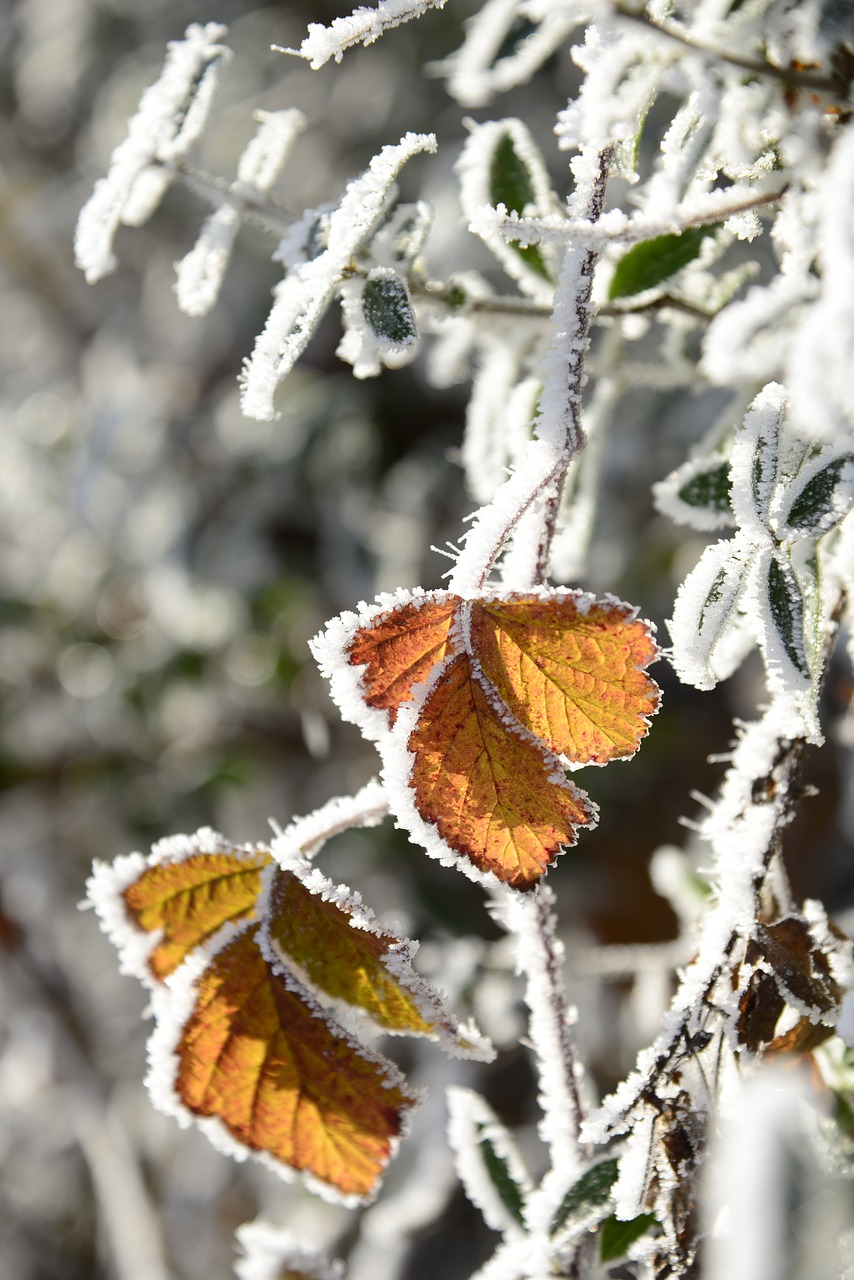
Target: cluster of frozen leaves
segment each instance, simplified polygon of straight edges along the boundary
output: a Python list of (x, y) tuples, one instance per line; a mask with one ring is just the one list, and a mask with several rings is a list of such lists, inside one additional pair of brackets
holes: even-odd
[(355, 1203), (372, 1195), (416, 1098), (397, 1069), (363, 1041), (368, 1031), (431, 1037), (457, 1054), (488, 1058), (492, 1051), (473, 1028), (460, 1026), (410, 966), (416, 947), (377, 920), (358, 894), (328, 881), (310, 862), (330, 833), (380, 822), (387, 809), (379, 786), (369, 785), (353, 798), (335, 800), (282, 832), (270, 846), (233, 846), (209, 829), (159, 842), (148, 858), (136, 853), (95, 867), (87, 889), (103, 925), (119, 949), (121, 968), (151, 988), (155, 1030), (149, 1042), (149, 1089), (157, 1105), (185, 1125), (195, 1120), (215, 1143), (239, 1160), (253, 1154), (286, 1178), (300, 1173), (316, 1191)]
[(699, 453), (655, 488), (659, 509), (681, 522), (703, 529), (735, 525), (735, 535), (709, 546), (680, 589), (670, 626), (674, 644), (674, 664), (683, 680), (705, 689), (731, 673), (755, 642), (762, 650), (770, 691), (792, 707), (789, 736), (821, 741), (817, 707), (832, 617), (843, 590), (851, 593), (851, 532), (840, 533), (854, 501), (854, 454), (845, 443), (823, 445), (796, 435), (791, 425), (788, 400), (784, 387), (771, 383), (756, 397), (742, 423), (714, 453)]

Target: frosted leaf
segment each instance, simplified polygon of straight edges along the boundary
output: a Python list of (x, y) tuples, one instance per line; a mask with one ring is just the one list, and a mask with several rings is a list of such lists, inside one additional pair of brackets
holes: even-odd
[(739, 535), (735, 539), (722, 541), (707, 547), (700, 560), (682, 584), (676, 598), (673, 614), (667, 625), (673, 642), (673, 665), (681, 680), (700, 689), (712, 689), (717, 682), (713, 657), (733, 619), (740, 600), (747, 586), (747, 574), (755, 552), (751, 539)]
[(405, 279), (391, 268), (379, 267), (370, 271), (361, 291), (361, 304), (364, 320), (372, 332), (384, 357), (393, 357), (397, 360), (412, 355), (418, 336), (416, 322)]
[(711, 531), (734, 525), (734, 520), (730, 498), (730, 460), (721, 453), (693, 458), (653, 486), (653, 498), (657, 510), (675, 522), (703, 531)]
[(280, 262), (286, 267), (292, 269), (302, 267), (306, 262), (316, 260), (328, 247), (328, 234), (330, 218), (336, 207), (335, 202), (328, 202), (323, 205), (305, 210), (301, 218), (295, 220), (281, 240), (272, 256), (274, 261)]
[(339, 204), (324, 220), (324, 246), (315, 256), (295, 267), (276, 288), (274, 306), (242, 374), (242, 409), (247, 416), (266, 420), (275, 416), (274, 399), (276, 389), (305, 348), (341, 281), (349, 270), (351, 261), (382, 221), (394, 193), (394, 181), (403, 164), (414, 155), (423, 151), (434, 152), (436, 144), (434, 136), (409, 133), (398, 144), (384, 147), (360, 177), (349, 183)]
[(760, 641), (771, 685), (785, 692), (799, 692), (810, 679), (810, 670), (805, 633), (805, 603), (802, 591), (790, 559), (784, 552), (766, 548), (760, 554), (754, 567), (756, 599), (761, 623)]
[[(386, 922), (381, 924), (359, 893), (327, 879), (304, 858), (288, 853), (283, 841), (272, 848), (284, 876), (271, 867), (263, 874), (256, 914), (262, 920), (255, 938), (263, 955), (273, 966), (282, 965), (336, 1020), (359, 1036), (372, 1032), (426, 1037), (439, 1044), (448, 1055), (490, 1061), (495, 1056), (492, 1046), (471, 1023), (461, 1025), (446, 1006), (443, 996), (425, 983), (414, 970), (413, 959), (419, 947)], [(345, 939), (352, 928), (357, 939), (349, 949)], [(333, 926), (322, 904), (331, 904)], [(341, 950), (330, 961), (329, 954), (336, 946)], [(292, 926), (294, 912), (300, 912), (298, 923)], [(322, 939), (312, 949), (311, 938)]]
[(815, 674), (822, 669), (821, 655), (827, 622), (835, 597), (832, 571), (819, 577), (813, 543), (804, 541), (788, 546), (769, 545), (759, 551), (752, 570), (744, 607), (754, 626), (763, 656), (769, 687), (782, 706), (788, 706), (790, 716), (799, 728), (790, 736), (801, 736), (819, 745), (823, 740), (818, 714), (819, 680)]
[(245, 184), (254, 192), (268, 192), (279, 175), (296, 139), (306, 126), (306, 116), (297, 109), (286, 109), (275, 112), (258, 111), (255, 117), (258, 124), (258, 129), (240, 157), (238, 164), (238, 184)]
[[(298, 1169), (262, 1147), (246, 1143), (220, 1115), (220, 1105), (234, 1103), (234, 1096), (226, 1092), (212, 1110), (195, 1110), (183, 1098), (181, 1046), (199, 1003), (199, 994), (209, 968), (248, 937), (245, 925), (226, 925), (206, 946), (198, 948), (165, 985), (156, 990), (151, 1004), (156, 1026), (147, 1044), (148, 1071), (144, 1080), (154, 1107), (175, 1119), (183, 1129), (195, 1124), (218, 1150), (240, 1162), (251, 1157), (288, 1182), (298, 1180), (331, 1203), (355, 1207), (376, 1195), (376, 1185), (368, 1195), (344, 1192), (307, 1169)], [(326, 1012), (287, 970), (278, 965), (268, 969), (272, 982), (281, 984), (304, 1008), (307, 1014), (325, 1028), (333, 1043), (339, 1042), (386, 1079), (385, 1088), (401, 1088), (404, 1079), (390, 1062), (363, 1044)], [(395, 1155), (403, 1129), (389, 1141), (389, 1159)], [(221, 1068), (222, 1059), (207, 1066)], [(294, 1055), (294, 1066), (301, 1065)], [(406, 1105), (416, 1101), (412, 1095)]]
[(170, 43), (161, 78), (146, 90), (130, 123), (126, 139), (113, 151), (107, 175), (98, 181), (92, 195), (79, 215), (75, 236), (75, 260), (91, 284), (116, 268), (112, 242), (131, 200), (130, 216), (136, 225), (153, 211), (150, 188), (147, 202), (142, 202), (139, 188), (133, 200), (135, 186), (141, 174), (156, 161), (175, 162), (182, 159), (204, 126), (220, 69), (231, 55), (229, 50), (219, 43), (226, 33), (226, 27), (211, 22), (203, 27), (195, 23), (188, 27), (183, 40)]
[(511, 1135), (482, 1097), (471, 1089), (454, 1086), (447, 1089), (449, 1119), (448, 1136), (454, 1155), (458, 1175), (468, 1198), (480, 1211), (487, 1225), (504, 1234), (519, 1235), (524, 1227), (526, 1202), (533, 1188), (530, 1176)]
[(364, 281), (360, 279), (350, 279), (342, 282), (339, 289), (343, 327), (343, 334), (336, 351), (338, 358), (352, 366), (354, 378), (363, 379), (378, 376), (382, 367), (379, 346), (376, 336), (365, 320), (362, 304)]
[(344, 1273), (340, 1260), (331, 1262), (313, 1247), (282, 1228), (278, 1228), (262, 1219), (240, 1225), (234, 1235), (241, 1254), (233, 1269), (239, 1280), (285, 1280), (288, 1276), (298, 1280), (342, 1280)]
[(786, 488), (781, 509), (775, 513), (775, 529), (781, 541), (822, 537), (839, 525), (848, 513), (854, 501), (854, 454), (830, 449), (823, 451), (800, 471), (795, 482)]
[(340, 287), (344, 333), (336, 352), (339, 357), (353, 366), (354, 376), (359, 379), (376, 376), (384, 364), (392, 368), (401, 367), (413, 357), (417, 349), (418, 333), (406, 281), (390, 268), (374, 268), (365, 280), (357, 279), (345, 280)]
[(194, 247), (176, 266), (176, 291), (179, 307), (185, 314), (196, 317), (207, 314), (216, 302), (240, 222), (239, 212), (233, 207), (224, 205), (206, 218)]
[(432, 205), (426, 201), (418, 201), (414, 203), (400, 203), (393, 210), (387, 219), (373, 237), (367, 249), (372, 259), (382, 266), (400, 269), (411, 269), (418, 259), (426, 243), (432, 224), (434, 212)]
[(154, 166), (148, 166), (140, 171), (133, 182), (122, 210), (121, 219), (122, 226), (140, 227), (150, 218), (158, 206), (173, 179), (172, 175), (167, 169)]
[(659, 289), (666, 284), (672, 287), (673, 278), (677, 276), (676, 285), (680, 283), (679, 276), (701, 257), (707, 263), (709, 255), (704, 252), (707, 238), (714, 235), (720, 229), (714, 224), (684, 230), (677, 234), (658, 237), (637, 244), (617, 261), (608, 289), (608, 298), (612, 301)]
[(458, 51), (433, 67), (434, 72), (447, 77), (449, 93), (464, 107), (484, 106), (496, 95), (527, 81), (538, 68), (566, 39), (573, 30), (585, 22), (594, 5), (549, 6), (543, 13), (534, 13), (535, 6), (515, 0), (489, 0), (468, 20), (464, 42)]
[(611, 1190), (618, 1173), (618, 1160), (606, 1159), (593, 1164), (572, 1184), (549, 1224), (550, 1234), (558, 1238), (564, 1245), (583, 1232), (588, 1231), (610, 1213), (611, 1205)]
[[(137, 852), (116, 858), (111, 864), (96, 861), (86, 885), (87, 898), (94, 908), (102, 928), (118, 951), (120, 972), (134, 976), (150, 988), (160, 983), (181, 952), (181, 945), (170, 957), (168, 949), (176, 944), (175, 930), (184, 937), (179, 940), (188, 952), (210, 934), (209, 925), (218, 930), (224, 919), (245, 917), (252, 895), (249, 891), (244, 898), (238, 891), (231, 900), (223, 889), (230, 873), (233, 877), (232, 884), (249, 884), (269, 859), (269, 851), (264, 845), (236, 845), (206, 826), (193, 834), (168, 837), (154, 844), (148, 857)], [(185, 903), (170, 919), (168, 908), (155, 927), (149, 917), (157, 904), (156, 896), (131, 902), (126, 894), (155, 867), (176, 868), (201, 856), (231, 864), (227, 870), (221, 868), (219, 887), (223, 915), (213, 910), (207, 923), (202, 922), (197, 933), (186, 927), (194, 885), (191, 877), (182, 883), (177, 879), (172, 887), (173, 903)], [(151, 964), (162, 944), (164, 949), (163, 965)], [(164, 891), (160, 906), (170, 898)]]
[(768, 537), (771, 508), (778, 476), (778, 459), (781, 447), (781, 435), (787, 409), (787, 397), (785, 389), (777, 383), (769, 383), (755, 398), (735, 438), (732, 450), (731, 483), (731, 504), (739, 527), (760, 539)]
[[(460, 179), (460, 199), (464, 215), (470, 222), (481, 206), (504, 206), (507, 212), (520, 216), (541, 217), (555, 212), (557, 204), (543, 159), (527, 128), (519, 119), (510, 119), (473, 126), (455, 167)], [(553, 251), (542, 245), (526, 245), (497, 234), (479, 233), (509, 275), (516, 280), (522, 290), (531, 296), (550, 300), (553, 290), (556, 266)]]
[(346, 50), (360, 44), (369, 45), (381, 36), (385, 31), (415, 18), (421, 17), (428, 9), (443, 9), (446, 0), (381, 0), (376, 8), (359, 7), (350, 16), (337, 18), (328, 26), (309, 24), (309, 33), (297, 50), (286, 49), (281, 52), (294, 53), (308, 61), (314, 71), (331, 59), (340, 62)]

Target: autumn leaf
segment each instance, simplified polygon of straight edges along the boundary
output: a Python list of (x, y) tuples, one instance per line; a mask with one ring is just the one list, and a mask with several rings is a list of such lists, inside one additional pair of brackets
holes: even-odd
[(261, 933), (261, 948), (271, 956), (283, 959), (318, 996), (348, 1005), (366, 1015), (377, 1028), (395, 1034), (426, 1036), (440, 1040), (447, 1048), (470, 1057), (491, 1059), (492, 1049), (472, 1027), (460, 1027), (447, 1010), (439, 996), (418, 977), (411, 964), (415, 946), (390, 929), (379, 926), (369, 909), (343, 886), (333, 886), (316, 869), (298, 865), (291, 869), (275, 869), (269, 891), (267, 917)]
[(270, 851), (260, 847), (231, 845), (208, 827), (191, 836), (177, 836), (157, 843), (147, 859), (138, 853), (116, 859), (112, 865), (96, 863), (87, 888), (106, 930), (120, 951), (123, 969), (146, 981), (160, 982), (173, 973), (194, 949), (217, 933), (224, 924), (252, 918), (261, 885), (261, 871), (271, 860)]
[[(761, 1051), (765, 1057), (808, 1052), (832, 1035), (849, 977), (852, 951), (850, 940), (830, 922), (817, 902), (806, 903), (804, 915), (792, 914), (774, 923), (757, 922), (745, 945), (742, 967), (748, 975), (739, 998), (739, 1016), (735, 1025), (737, 1042), (755, 1054)], [(792, 1024), (792, 1011), (799, 1015)], [(782, 1030), (778, 1025), (785, 1014)]]
[(324, 1192), (354, 1199), (371, 1195), (414, 1098), (395, 1067), (344, 1030), (337, 1017), (344, 1004), (384, 1031), (430, 1037), (454, 1054), (490, 1060), (493, 1050), (472, 1026), (458, 1024), (439, 995), (417, 976), (411, 962), (417, 945), (378, 923), (359, 895), (324, 878), (302, 852), (317, 849), (336, 831), (375, 821), (381, 797), (374, 782), (352, 797), (338, 797), (278, 834), (274, 852), (262, 846), (234, 846), (209, 829), (159, 842), (147, 858), (138, 853), (96, 866), (86, 888), (103, 926), (121, 951), (122, 967), (155, 989), (152, 1007), (158, 1025), (149, 1043), (149, 1085), (154, 1103), (183, 1122), (198, 1121), (212, 1139), (237, 1156), (256, 1155), (287, 1177), (298, 1172)]
[(224, 1127), (231, 1153), (257, 1154), (287, 1177), (297, 1170), (323, 1190), (360, 1198), (370, 1195), (394, 1147), (405, 1113), (416, 1101), (393, 1066), (359, 1044), (340, 1027), (294, 979), (263, 957), (251, 929), (246, 929), (220, 947), (199, 974), (191, 964), (184, 967), (171, 987), (161, 989), (154, 1000), (158, 1024), (149, 1046), (151, 1066), (149, 1085), (158, 1105), (182, 1118), (217, 1122), (204, 1125), (214, 1141)]
[(454, 658), (433, 687), (407, 744), (415, 757), (411, 780), (418, 810), (424, 819), (434, 824), (442, 839), (480, 870), (493, 872), (511, 886), (524, 888), (537, 881), (563, 846), (575, 842), (575, 829), (594, 820), (596, 811), (583, 794), (563, 777), (559, 761), (534, 740), (504, 723), (481, 682), (474, 678), (468, 658)]
[(565, 778), (565, 767), (630, 757), (636, 750), (658, 705), (660, 691), (644, 669), (659, 655), (649, 627), (631, 607), (609, 598), (599, 601), (580, 591), (544, 589), (526, 593), (495, 593), (470, 601), (446, 592), (402, 593), (334, 620), (311, 644), (342, 713), (377, 741), (384, 763), (384, 781), (395, 816), (432, 854), (477, 876), (487, 874), (521, 890), (533, 886), (563, 848), (575, 843), (578, 828), (595, 824), (596, 806)]
[(449, 647), (449, 632), (458, 598), (451, 596), (443, 600), (428, 598), (403, 605), (384, 616), (382, 625), (357, 631), (349, 651), (349, 661), (354, 665), (364, 665), (364, 694), (367, 705), (387, 711), (390, 725), (394, 723), (399, 706), (410, 699), (414, 685), (426, 680), (436, 663), (442, 659)]
[(515, 716), (554, 751), (579, 764), (600, 763), (633, 755), (647, 729), (646, 718), (658, 709), (659, 689), (643, 670), (659, 653), (646, 624), (637, 620), (632, 609), (614, 600), (600, 601), (568, 594), (544, 599), (525, 595), (471, 606), (471, 642), (486, 677)]

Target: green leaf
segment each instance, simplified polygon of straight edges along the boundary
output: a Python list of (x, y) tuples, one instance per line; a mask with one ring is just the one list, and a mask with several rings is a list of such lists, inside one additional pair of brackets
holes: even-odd
[(611, 1262), (624, 1256), (631, 1245), (652, 1228), (659, 1225), (653, 1214), (647, 1213), (628, 1221), (619, 1220), (613, 1215), (604, 1220), (600, 1234), (600, 1255), (602, 1262)]
[(770, 560), (767, 581), (768, 598), (771, 620), (777, 632), (785, 654), (797, 671), (809, 679), (810, 673), (804, 646), (804, 603), (800, 587), (791, 565), (775, 554)]
[[(527, 207), (537, 202), (537, 195), (534, 179), (528, 166), (515, 147), (513, 136), (508, 132), (504, 132), (492, 153), (489, 170), (489, 202), (495, 206), (502, 204), (510, 211), (523, 216)], [(509, 245), (532, 271), (549, 281), (554, 279), (539, 245), (523, 246), (517, 241), (510, 241)]]
[(406, 284), (402, 278), (392, 271), (381, 269), (369, 277), (365, 284), (362, 295), (362, 307), (365, 319), (375, 335), (382, 344), (398, 347), (410, 347), (417, 339), (417, 327)]
[(847, 453), (831, 459), (808, 477), (792, 501), (785, 523), (787, 535), (818, 538), (831, 531), (844, 519), (850, 509), (853, 495), (851, 482), (854, 478), (854, 455)]
[(525, 161), (519, 156), (510, 133), (504, 133), (493, 151), (490, 164), (489, 179), (490, 202), (494, 205), (504, 204), (509, 211), (522, 215), (525, 211), (526, 207), (536, 201), (536, 193), (533, 178)]
[(722, 515), (731, 513), (730, 497), (731, 493), (730, 465), (728, 460), (723, 460), (706, 470), (699, 472), (686, 481), (677, 491), (678, 498), (689, 506), (711, 510)]
[(592, 1166), (571, 1186), (553, 1217), (550, 1234), (554, 1234), (563, 1227), (568, 1220), (588, 1209), (608, 1203), (610, 1191), (618, 1175), (618, 1159), (609, 1159)]
[(641, 242), (628, 250), (618, 263), (609, 287), (609, 298), (613, 300), (634, 295), (659, 286), (697, 258), (705, 238), (715, 233), (721, 224), (711, 224), (707, 226), (689, 229), (679, 234), (665, 235)]
[(510, 1214), (520, 1225), (524, 1225), (525, 1219), (524, 1215), (525, 1201), (522, 1190), (512, 1176), (507, 1161), (499, 1155), (490, 1139), (486, 1136), (487, 1126), (478, 1123), (476, 1130), (484, 1167), (498, 1195)]

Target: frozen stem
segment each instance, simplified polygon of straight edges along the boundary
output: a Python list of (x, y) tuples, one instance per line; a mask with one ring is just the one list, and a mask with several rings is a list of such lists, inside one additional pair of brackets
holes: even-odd
[(553, 894), (546, 886), (541, 885), (528, 895), (506, 890), (499, 900), (499, 912), (505, 928), (516, 941), (517, 971), (525, 978), (525, 999), (529, 1012), (529, 1039), (538, 1066), (539, 1102), (543, 1112), (541, 1133), (550, 1150), (552, 1168), (560, 1168), (565, 1178), (568, 1169), (579, 1168), (582, 1152), (579, 1141), (584, 1112), (580, 1091), (582, 1068), (575, 1047), (572, 1031), (574, 1016), (567, 999), (562, 973), (563, 949), (556, 935), (556, 920), (552, 910)]

